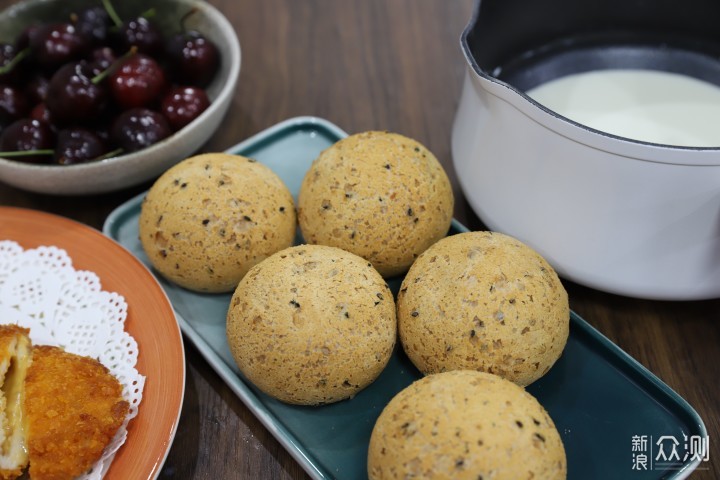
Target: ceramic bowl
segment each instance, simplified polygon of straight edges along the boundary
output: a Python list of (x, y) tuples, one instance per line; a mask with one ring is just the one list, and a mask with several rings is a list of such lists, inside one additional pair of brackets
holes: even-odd
[[(65, 166), (28, 164), (13, 160), (0, 158), (0, 181), (18, 188), (40, 193), (63, 195), (86, 195), (114, 191), (135, 185), (158, 176), (171, 166), (196, 152), (215, 132), (231, 103), (239, 75), (241, 63), (241, 49), (235, 30), (226, 18), (215, 8), (205, 1), (197, 0), (124, 0), (113, 3), (121, 19), (135, 16), (152, 8), (156, 9), (154, 19), (165, 32), (178, 32), (181, 17), (191, 10), (196, 9), (195, 13), (189, 16), (185, 23), (186, 28), (200, 31), (217, 45), (220, 51), (221, 63), (215, 78), (206, 90), (212, 103), (198, 118), (166, 139), (143, 150), (99, 161)], [(98, 5), (99, 1), (87, 0), (28, 0), (12, 6), (0, 13), (0, 41), (11, 42), (21, 30), (29, 24), (67, 17), (71, 12), (88, 5)]]
[(650, 143), (608, 134), (574, 122), (532, 100), (525, 92), (528, 88), (567, 74), (606, 68), (639, 68), (684, 73), (720, 86), (720, 33), (711, 19), (720, 14), (720, 3), (710, 0), (694, 0), (686, 5), (641, 0), (630, 3), (619, 0), (598, 1), (592, 8), (580, 8), (571, 0), (511, 0), (502, 2), (477, 1), (474, 16), (460, 40), (467, 64), (467, 72), (452, 135), (452, 158), (462, 189), (471, 206), (488, 228), (517, 237), (540, 252), (563, 277), (597, 289), (633, 297), (669, 300), (694, 300), (720, 297), (720, 147), (686, 147)]

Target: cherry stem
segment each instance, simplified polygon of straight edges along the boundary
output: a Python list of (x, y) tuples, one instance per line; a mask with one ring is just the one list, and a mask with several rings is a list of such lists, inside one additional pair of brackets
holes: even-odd
[(53, 155), (55, 152), (51, 149), (42, 149), (38, 150), (32, 150), (16, 151), (12, 151), (0, 152), (0, 157), (5, 157), (9, 158), (16, 157), (21, 157), (35, 155)]
[(197, 7), (193, 7), (186, 13), (180, 18), (180, 28), (182, 32), (186, 32), (187, 31), (186, 22), (190, 17), (198, 12), (198, 8)]
[(12, 58), (10, 62), (0, 68), (0, 75), (5, 74), (9, 72), (19, 63), (26, 57), (31, 54), (29, 46), (19, 52)]
[(91, 81), (95, 86), (104, 80), (123, 62), (128, 58), (137, 53), (137, 46), (132, 46), (124, 55), (114, 61), (109, 67), (92, 78)]
[(150, 19), (156, 16), (157, 12), (156, 13), (156, 8), (153, 7), (140, 14), (142, 15), (139, 16), (142, 17), (146, 19)]
[(123, 148), (118, 148), (98, 157), (92, 160), (97, 161), (103, 160), (117, 156), (124, 152)]
[(121, 19), (114, 8), (110, 0), (102, 0), (105, 9), (116, 27), (121, 27), (123, 23)]

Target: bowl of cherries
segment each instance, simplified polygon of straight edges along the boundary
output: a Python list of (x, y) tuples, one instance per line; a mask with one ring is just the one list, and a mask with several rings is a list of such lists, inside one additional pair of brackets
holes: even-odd
[(0, 13), (0, 182), (34, 192), (63, 195), (82, 195), (108, 192), (136, 185), (158, 176), (171, 166), (196, 152), (215, 132), (230, 106), (240, 70), (241, 57), (239, 41), (233, 27), (217, 9), (201, 0), (24, 0)]

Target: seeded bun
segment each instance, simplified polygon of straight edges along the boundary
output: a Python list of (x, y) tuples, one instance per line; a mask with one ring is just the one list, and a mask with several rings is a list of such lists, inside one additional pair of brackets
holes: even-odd
[(569, 335), (569, 307), (567, 294), (555, 271), (538, 253), (516, 239), (499, 233), (483, 232), (469, 232), (451, 236), (439, 241), (419, 257), (406, 276), (398, 296), (398, 316), (399, 334), (404, 350), (418, 369), (427, 374), (462, 369), (485, 371), (499, 375), (520, 385), (528, 385), (544, 375), (561, 355)]
[(327, 404), (351, 397), (374, 381), (389, 361), (396, 339), (396, 320), (393, 296), (381, 276), (368, 262), (357, 256), (334, 247), (304, 245), (290, 248), (277, 253), (254, 267), (239, 284), (232, 298), (227, 318), (227, 337), (231, 352), (241, 372), (262, 391), (287, 403), (309, 405)]
[(566, 478), (567, 466), (565, 453), (561, 438), (552, 420), (542, 406), (521, 387), (494, 375), (475, 371), (453, 371), (430, 375), (414, 383), (396, 395), (385, 408), (376, 422), (370, 439), (368, 461), (368, 475), (371, 480), (422, 478), (469, 480), (487, 479), (500, 480), (532, 479), (537, 480), (561, 480)]
[(278, 176), (265, 166), (245, 157), (218, 153), (197, 155), (176, 165), (164, 173), (154, 184), (143, 201), (139, 223), (140, 239), (145, 252), (155, 269), (169, 280), (191, 290), (207, 292), (231, 292), (250, 268), (273, 253), (292, 245), (296, 231), (296, 217), (292, 196)]
[(435, 242), (446, 235), (452, 218), (454, 201), (450, 182), (442, 167), (433, 154), (416, 141), (395, 133), (372, 131), (350, 136), (341, 140), (321, 153), (304, 177), (298, 198), (298, 217), (303, 236), (307, 242), (338, 247), (356, 254), (368, 260), (386, 278), (406, 271), (416, 257)]

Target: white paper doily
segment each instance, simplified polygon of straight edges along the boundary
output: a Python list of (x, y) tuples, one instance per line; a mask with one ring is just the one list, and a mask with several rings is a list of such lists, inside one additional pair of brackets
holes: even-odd
[(77, 479), (94, 480), (101, 479), (109, 467), (116, 452), (125, 441), (127, 435), (126, 424), (137, 415), (137, 410), (142, 398), (145, 377), (139, 374), (135, 367), (138, 354), (137, 342), (123, 329), (127, 313), (127, 304), (119, 293), (103, 291), (98, 276), (89, 271), (76, 271), (73, 267), (72, 260), (65, 251), (53, 246), (46, 246), (25, 250), (14, 241), (0, 241), (0, 322), (30, 328), (30, 337), (34, 345), (50, 345), (63, 347), (67, 352), (95, 358), (108, 368), (123, 386), (123, 397), (131, 405), (125, 421), (99, 460), (90, 471)]

